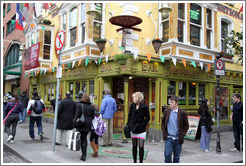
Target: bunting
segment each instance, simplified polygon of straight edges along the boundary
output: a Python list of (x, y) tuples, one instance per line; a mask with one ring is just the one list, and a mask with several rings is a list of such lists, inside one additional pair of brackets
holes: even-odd
[(38, 75), (40, 71), (38, 70), (36, 73), (36, 77)]
[(98, 64), (97, 60), (95, 60), (96, 66)]
[(25, 78), (26, 79), (28, 75), (26, 73)]
[(120, 51), (124, 49), (124, 47), (120, 47), (119, 49)]
[(80, 66), (80, 65), (82, 61), (83, 60), (79, 60), (78, 62), (78, 66)]
[(108, 62), (108, 55), (105, 56), (106, 62), (107, 64)]
[(40, 75), (42, 75), (43, 71), (41, 68)]
[(208, 68), (208, 71), (210, 71), (211, 64), (207, 64)]
[(161, 60), (163, 64), (165, 60), (165, 56), (161, 55), (159, 57)]
[(152, 55), (151, 53), (146, 53), (146, 55), (148, 59), (149, 63), (150, 62)]
[(68, 63), (69, 68), (71, 68), (70, 63)]
[(32, 29), (34, 28), (35, 24), (31, 23), (30, 25)]
[(201, 70), (203, 70), (203, 62), (199, 62), (200, 66), (201, 66)]
[(55, 65), (53, 68), (53, 73), (55, 70)]
[(90, 58), (86, 58), (85, 65), (86, 67), (88, 65), (89, 59)]
[(65, 64), (62, 64), (63, 68), (64, 70), (65, 68)]
[(175, 66), (176, 66), (176, 60), (178, 60), (174, 57), (172, 57), (172, 60)]
[(100, 66), (101, 60), (101, 58), (100, 57), (98, 62)]
[(46, 73), (47, 69), (44, 69), (44, 76)]
[(72, 68), (74, 68), (75, 62), (74, 60), (72, 63)]
[(112, 58), (115, 53), (115, 51), (113, 51), (111, 55)]
[(191, 61), (192, 65), (196, 68), (196, 63), (193, 61)]
[(137, 50), (132, 50), (132, 52), (134, 55), (134, 59), (136, 60), (138, 56), (139, 51)]
[(182, 59), (182, 61), (185, 67), (186, 67), (186, 60)]
[(36, 72), (37, 74), (36, 70), (34, 73), (34, 74), (36, 78)]
[(45, 26), (41, 26), (42, 30), (44, 31), (45, 30)]
[(51, 74), (51, 70), (49, 66), (49, 71)]
[(11, 23), (14, 24), (16, 23), (16, 20), (11, 20)]

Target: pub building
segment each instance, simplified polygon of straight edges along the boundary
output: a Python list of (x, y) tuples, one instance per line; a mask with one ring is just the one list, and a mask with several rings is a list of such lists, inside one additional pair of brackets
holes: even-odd
[[(62, 67), (62, 75), (60, 85), (60, 93), (64, 99), (66, 91), (70, 91), (74, 100), (79, 91), (83, 91), (90, 95), (91, 101), (100, 107), (104, 89), (112, 89), (112, 96), (116, 99), (118, 110), (114, 117), (114, 133), (123, 133), (122, 127), (126, 124), (133, 93), (139, 91), (143, 93), (145, 104), (149, 106), (151, 118), (148, 126), (149, 130), (148, 136), (156, 141), (161, 141), (161, 119), (163, 111), (163, 106), (169, 106), (169, 98), (174, 95), (179, 96), (179, 107), (185, 110), (190, 115), (198, 116), (197, 111), (202, 100), (206, 98), (210, 101), (210, 110), (216, 120), (216, 77), (214, 73), (214, 60), (220, 51), (227, 52), (223, 41), (232, 29), (241, 33), (242, 17), (230, 15), (218, 9), (223, 5), (232, 11), (240, 11), (241, 3), (228, 4), (202, 3), (171, 3), (167, 4), (155, 3), (143, 3), (123, 2), (121, 3), (88, 3), (56, 4), (60, 7), (53, 14), (49, 14), (45, 17), (53, 23), (49, 25), (40, 24), (26, 32), (26, 48), (32, 47), (32, 44), (40, 43), (39, 62), (40, 66), (26, 71), (30, 84), (30, 91), (38, 91), (45, 103), (49, 114), (53, 114), (49, 100), (55, 99), (56, 91), (56, 73), (58, 61), (58, 55), (55, 48), (55, 38), (58, 31), (63, 30), (65, 34), (65, 43), (61, 51)], [(240, 93), (243, 99), (243, 66), (237, 60), (238, 56), (230, 57), (221, 57), (225, 62), (225, 76), (220, 76), (220, 118), (221, 130), (229, 128), (232, 123), (229, 119), (233, 102), (233, 94)], [(115, 59), (116, 54), (130, 54), (125, 65)], [(100, 38), (107, 38), (105, 47), (99, 49), (95, 41)], [(163, 40), (159, 50), (155, 50), (152, 45), (152, 39)], [(172, 8), (167, 12), (162, 12), (162, 8)], [(93, 9), (97, 11), (97, 15), (91, 16)]]

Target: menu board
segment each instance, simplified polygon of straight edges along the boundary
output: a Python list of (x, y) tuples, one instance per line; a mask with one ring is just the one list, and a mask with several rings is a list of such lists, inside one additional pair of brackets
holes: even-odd
[(188, 139), (195, 140), (198, 128), (200, 117), (196, 116), (188, 116), (189, 126), (189, 128), (184, 138)]

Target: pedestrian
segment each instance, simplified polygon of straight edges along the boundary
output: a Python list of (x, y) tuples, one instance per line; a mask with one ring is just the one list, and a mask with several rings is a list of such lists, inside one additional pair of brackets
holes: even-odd
[(19, 117), (19, 125), (21, 123), (25, 123), (25, 119), (27, 112), (27, 107), (29, 100), (28, 96), (27, 96), (25, 91), (23, 91), (21, 95), (19, 97), (20, 100), (23, 105), (23, 112), (20, 112)]
[(167, 163), (172, 163), (172, 152), (173, 154), (173, 163), (179, 163), (180, 161), (180, 154), (182, 149), (182, 145), (184, 141), (184, 137), (186, 134), (189, 127), (188, 117), (186, 112), (178, 107), (178, 98), (177, 96), (173, 96), (169, 99), (170, 103), (170, 107), (172, 108), (168, 108), (164, 111), (162, 119), (162, 123), (161, 125), (162, 129), (163, 137), (165, 141), (165, 150), (164, 154), (165, 158), (164, 162)]
[(143, 163), (144, 151), (144, 144), (146, 136), (146, 126), (147, 126), (150, 119), (150, 115), (149, 111), (148, 106), (143, 103), (144, 96), (143, 96), (141, 92), (136, 92), (132, 95), (133, 101), (133, 103), (131, 104), (128, 116), (128, 121), (127, 123), (129, 127), (130, 133), (131, 131), (132, 145), (132, 152), (134, 163), (137, 163), (137, 147), (139, 143), (139, 155), (140, 163)]
[(79, 92), (76, 96), (75, 102), (77, 103), (81, 102), (81, 99), (84, 93), (83, 91), (79, 91)]
[(233, 99), (235, 103), (233, 105), (233, 113), (231, 115), (231, 119), (233, 122), (233, 130), (235, 142), (234, 143), (234, 148), (230, 149), (230, 151), (236, 151), (236, 150), (240, 151), (240, 134), (241, 136), (241, 143), (242, 141), (241, 149), (243, 152), (243, 103), (242, 103), (240, 94), (235, 94), (233, 97)]
[(103, 146), (112, 146), (113, 134), (113, 117), (116, 111), (117, 111), (117, 107), (115, 99), (112, 97), (111, 96), (111, 91), (112, 90), (108, 89), (106, 90), (105, 91), (105, 96), (102, 101), (100, 112), (102, 116), (104, 122), (106, 123), (107, 129), (103, 136), (102, 135), (103, 141), (102, 147)]
[[(94, 113), (95, 109), (94, 108), (91, 104), (90, 99), (88, 94), (83, 94), (83, 95), (80, 102), (76, 104), (76, 112), (75, 117), (73, 121), (74, 123), (74, 127), (80, 132), (81, 136), (81, 147), (82, 155), (80, 158), (80, 160), (84, 161), (86, 160), (87, 150), (87, 135), (89, 131), (90, 133), (92, 126), (92, 121), (94, 117)], [(85, 125), (79, 126), (76, 123), (77, 120), (81, 118), (82, 114), (83, 113), (84, 113), (85, 123)]]
[(27, 111), (28, 109), (28, 114), (30, 115), (29, 126), (29, 135), (31, 140), (34, 140), (35, 138), (34, 131), (34, 127), (35, 121), (38, 128), (38, 135), (39, 135), (41, 140), (43, 140), (42, 122), (43, 111), (44, 113), (45, 111), (45, 105), (43, 100), (38, 96), (38, 92), (35, 91), (31, 94), (33, 95), (32, 99), (28, 102)]
[[(13, 143), (16, 134), (17, 124), (19, 120), (19, 112), (22, 112), (23, 110), (23, 106), (21, 102), (20, 102), (18, 98), (18, 94), (14, 94), (13, 98), (6, 104), (5, 108), (6, 116), (4, 120), (5, 122), (5, 128), (8, 135), (7, 143), (8, 142)], [(10, 128), (10, 127), (12, 126), (12, 132)]]
[[(53, 112), (55, 111), (56, 99), (52, 99), (50, 102), (51, 106), (52, 104)], [(60, 93), (58, 100), (58, 104), (59, 106), (61, 99), (62, 101), (62, 97)]]
[(200, 150), (204, 152), (210, 152), (208, 151), (213, 149), (211, 147), (210, 149), (210, 144), (211, 134), (213, 123), (214, 120), (210, 112), (208, 107), (210, 103), (209, 102), (207, 99), (204, 99), (201, 104), (201, 105), (198, 110), (198, 114), (200, 115), (200, 122), (199, 122), (201, 127), (201, 131), (200, 146)]
[(102, 121), (102, 117), (98, 108), (94, 103), (93, 105), (95, 110), (94, 113), (94, 119), (92, 121), (92, 128), (90, 136), (90, 143), (92, 148), (94, 152), (94, 153), (90, 155), (93, 157), (98, 157), (98, 153), (99, 147), (98, 141), (99, 135), (96, 134), (95, 131), (97, 128), (99, 120), (100, 121)]
[(57, 124), (57, 130), (56, 141), (56, 145), (61, 145), (62, 137), (62, 136), (65, 131), (66, 135), (66, 146), (68, 146), (68, 143), (69, 137), (72, 131), (73, 127), (73, 120), (75, 116), (76, 110), (76, 103), (72, 100), (70, 92), (66, 92), (66, 98), (62, 100), (61, 101), (58, 107)]

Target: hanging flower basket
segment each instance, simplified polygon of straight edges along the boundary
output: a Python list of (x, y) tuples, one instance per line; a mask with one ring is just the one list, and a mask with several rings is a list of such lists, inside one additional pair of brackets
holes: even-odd
[(99, 48), (100, 52), (102, 52), (104, 48), (107, 41), (106, 39), (96, 39), (95, 42), (96, 43), (98, 48)]
[(221, 57), (227, 59), (232, 60), (233, 57), (235, 57), (231, 54), (227, 54), (221, 51), (219, 54)]
[(116, 54), (114, 57), (115, 61), (119, 64), (122, 65), (126, 65), (127, 63), (127, 59), (131, 57), (127, 54)]
[(42, 22), (44, 23), (42, 24), (50, 25), (52, 22), (49, 20), (44, 19)]
[(152, 40), (152, 44), (154, 48), (156, 53), (158, 52), (161, 46), (161, 44), (164, 42), (162, 40), (158, 38), (159, 39), (156, 39)]

